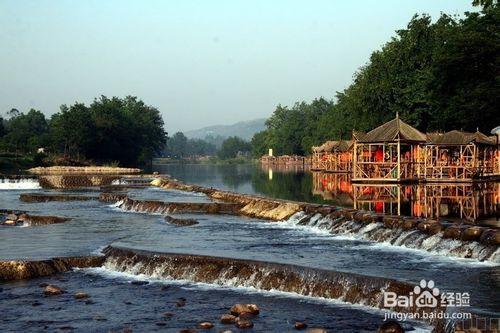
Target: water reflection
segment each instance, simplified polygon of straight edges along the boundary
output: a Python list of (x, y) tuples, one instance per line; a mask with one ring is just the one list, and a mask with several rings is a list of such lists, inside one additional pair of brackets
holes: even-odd
[(314, 193), (321, 195), (325, 199), (346, 195), (351, 196), (354, 208), (368, 210), (386, 214), (412, 216), (416, 217), (457, 219), (472, 222), (488, 219), (496, 216), (500, 192), (500, 183), (486, 182), (479, 183), (425, 184), (402, 185), (398, 184), (351, 184), (349, 174), (340, 174), (313, 172)]
[(243, 193), (254, 194), (283, 199), (317, 203), (326, 203), (339, 206), (369, 210), (388, 214), (432, 218), (458, 219), (471, 222), (487, 220), (494, 221), (499, 208), (500, 183), (473, 183), (401, 185), (393, 184), (378, 185), (370, 184), (351, 184), (350, 174), (340, 173), (313, 172), (301, 165), (276, 165), (256, 164), (234, 165), (180, 165), (153, 165), (153, 170), (168, 174), (185, 182)]

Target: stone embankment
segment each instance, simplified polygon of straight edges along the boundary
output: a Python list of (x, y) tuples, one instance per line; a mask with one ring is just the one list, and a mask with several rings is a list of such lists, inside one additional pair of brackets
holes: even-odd
[(439, 235), (446, 239), (456, 239), (464, 242), (477, 242), (487, 246), (499, 247), (500, 243), (500, 230), (481, 226), (474, 226), (430, 219), (399, 216), (390, 216), (367, 211), (323, 205), (274, 199), (213, 189), (195, 185), (187, 185), (173, 179), (165, 178), (156, 178), (151, 182), (151, 186), (156, 186), (161, 188), (204, 193), (212, 199), (227, 202), (237, 203), (243, 206), (237, 213), (241, 215), (276, 221), (284, 220), (299, 212), (303, 211), (311, 217), (318, 214), (323, 217), (329, 217), (333, 220), (345, 219), (345, 220), (358, 222), (360, 226), (376, 223), (382, 223), (384, 228), (391, 229), (416, 230), (428, 235)]
[[(268, 262), (208, 256), (172, 253), (162, 253), (110, 246), (103, 250), (106, 257), (103, 266), (111, 270), (130, 274), (151, 276), (228, 286), (254, 288), (266, 291), (278, 291), (295, 293), (300, 295), (330, 299), (336, 299), (353, 304), (360, 304), (376, 308), (384, 308), (383, 299), (384, 292), (394, 292), (399, 295), (408, 295), (414, 291), (414, 285), (408, 283), (386, 278), (375, 277), (293, 265)], [(414, 306), (405, 307), (395, 306), (390, 310), (406, 313), (435, 314), (444, 310), (440, 305), (434, 308), (418, 308)], [(247, 304), (234, 305), (230, 312), (234, 316), (241, 316), (243, 312), (255, 315), (259, 313), (259, 309)], [(434, 325), (443, 325), (439, 320), (431, 320)]]
[(117, 203), (117, 207), (124, 210), (129, 211), (158, 214), (176, 213), (180, 214), (185, 213), (219, 214), (239, 214), (242, 205), (237, 203), (224, 203), (220, 202), (200, 203), (178, 202), (165, 202), (149, 200), (137, 200), (129, 198), (125, 194), (113, 193), (100, 193), (99, 200), (103, 202)]
[(53, 224), (63, 223), (72, 219), (65, 217), (51, 216), (31, 215), (24, 212), (4, 211), (0, 213), (0, 225), (11, 226), (35, 226)]
[(65, 201), (82, 201), (95, 200), (98, 198), (91, 196), (75, 195), (51, 194), (29, 193), (24, 193), (19, 196), (20, 201), (31, 203), (41, 202), (60, 201), (64, 202)]
[(33, 168), (26, 170), (30, 173), (38, 175), (50, 175), (73, 174), (91, 174), (95, 175), (100, 174), (124, 175), (131, 174), (139, 174), (141, 171), (141, 169), (135, 168), (106, 167), (107, 166), (88, 166), (84, 167), (66, 166), (54, 166), (50, 167), (39, 167)]
[(28, 261), (20, 260), (4, 261), (0, 261), (0, 281), (28, 279), (60, 273), (66, 272), (76, 267), (80, 268), (93, 267), (97, 267), (101, 266), (105, 258), (102, 256), (85, 256), (81, 257), (59, 257), (46, 260)]

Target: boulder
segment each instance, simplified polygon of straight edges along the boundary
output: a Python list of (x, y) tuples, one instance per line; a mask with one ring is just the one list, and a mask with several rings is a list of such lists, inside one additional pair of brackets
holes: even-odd
[(254, 315), (256, 314), (249, 312), (243, 312), (238, 315), (238, 318), (243, 319), (250, 319), (256, 316)]
[(416, 228), (419, 223), (419, 221), (415, 219), (407, 219), (403, 221), (402, 228), (405, 230), (411, 230)]
[(179, 307), (184, 307), (186, 304), (186, 300), (184, 299), (178, 299), (176, 302), (176, 306)]
[(171, 216), (168, 215), (164, 218), (166, 222), (179, 226), (190, 226), (195, 225), (200, 223), (194, 219), (187, 219), (179, 218), (175, 218)]
[(214, 327), (214, 324), (210, 322), (202, 322), (198, 324), (198, 327), (201, 329), (210, 329)]
[(500, 230), (488, 229), (483, 231), (481, 236), (480, 238), (480, 242), (487, 245), (500, 245)]
[(398, 322), (394, 321), (387, 321), (382, 324), (377, 331), (377, 333), (404, 333), (404, 331), (402, 327)]
[(173, 317), (174, 315), (174, 313), (170, 312), (165, 312), (163, 315), (164, 317), (169, 318)]
[(434, 223), (429, 227), (428, 232), (429, 234), (434, 235), (439, 233), (443, 231), (444, 230), (444, 226), (439, 223)]
[(6, 220), (3, 224), (5, 225), (14, 226), (18, 223), (17, 222), (13, 220)]
[(427, 220), (420, 222), (417, 226), (418, 230), (419, 230), (422, 232), (427, 233), (429, 234), (434, 227), (435, 229), (435, 224), (439, 224), (437, 221), (433, 220)]
[(89, 297), (89, 295), (83, 292), (77, 292), (76, 294), (75, 292), (74, 298), (77, 299), (85, 299)]
[(298, 330), (302, 330), (306, 328), (307, 328), (307, 324), (303, 322), (299, 321), (296, 321), (294, 327), (296, 327), (294, 328)]
[(461, 238), (462, 230), (463, 230), (460, 226), (456, 225), (452, 225), (444, 230), (443, 237), (444, 238), (460, 239)]
[(308, 333), (326, 333), (328, 332), (324, 329), (320, 328), (311, 328), (306, 331)]
[(255, 304), (236, 304), (231, 307), (230, 311), (232, 315), (238, 316), (242, 313), (246, 312), (254, 315), (258, 315), (260, 311), (259, 307)]
[(236, 327), (240, 329), (248, 329), (253, 327), (253, 323), (251, 320), (247, 319), (243, 319), (237, 318), (235, 322)]
[(9, 214), (6, 216), (6, 220), (16, 221), (18, 220), (18, 216), (15, 214)]
[(59, 287), (58, 286), (49, 284), (49, 285), (46, 286), (44, 290), (44, 294), (48, 296), (55, 295), (59, 295), (63, 293), (64, 291)]
[(183, 329), (179, 330), (179, 333), (195, 333), (198, 331), (195, 329)]
[(235, 323), (236, 318), (237, 317), (231, 314), (223, 314), (220, 319), (220, 323), (225, 324), (231, 324)]
[(480, 227), (476, 226), (474, 226), (472, 227), (464, 229), (461, 235), (461, 239), (467, 241), (475, 241), (479, 240), (482, 233), (484, 229)]

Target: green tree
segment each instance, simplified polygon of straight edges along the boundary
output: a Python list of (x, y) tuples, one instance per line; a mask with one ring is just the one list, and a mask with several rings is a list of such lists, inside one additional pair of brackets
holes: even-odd
[(175, 158), (182, 158), (188, 155), (187, 148), (188, 150), (188, 140), (186, 136), (181, 132), (176, 132), (173, 136), (168, 139), (167, 144), (167, 153), (170, 157)]
[(246, 154), (250, 152), (251, 148), (250, 143), (236, 136), (233, 136), (228, 138), (223, 142), (221, 147), (217, 153), (217, 156), (222, 159), (236, 158), (240, 154)]
[(166, 133), (163, 127), (164, 123), (159, 112), (156, 108), (146, 105), (135, 97), (129, 96), (123, 99), (116, 97), (109, 98), (102, 96), (90, 105), (90, 112), (95, 130), (93, 144), (88, 156), (98, 161), (118, 161), (124, 165), (135, 165), (145, 163), (156, 154), (160, 153), (166, 141)]
[(43, 113), (37, 110), (33, 109), (30, 110), (25, 114), (14, 109), (8, 113), (11, 117), (5, 122), (7, 134), (3, 138), (4, 145), (6, 149), (18, 153), (27, 153), (34, 152), (37, 148), (45, 146), (48, 142), (48, 123)]
[(60, 112), (53, 115), (50, 122), (50, 130), (52, 142), (57, 151), (63, 152), (66, 157), (75, 157), (79, 159), (80, 155), (85, 156), (90, 155), (93, 143), (95, 128), (91, 116), (89, 108), (80, 103), (76, 103), (69, 107), (63, 104), (60, 108)]
[(251, 146), (252, 156), (258, 158), (264, 155), (268, 154), (269, 145), (268, 147), (268, 131), (265, 130), (254, 134), (251, 141)]

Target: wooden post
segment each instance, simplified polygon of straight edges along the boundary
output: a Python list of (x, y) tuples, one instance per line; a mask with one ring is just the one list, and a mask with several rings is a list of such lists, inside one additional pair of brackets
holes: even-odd
[(401, 142), (399, 138), (397, 140), (397, 150), (398, 158), (397, 162), (398, 164), (397, 168), (398, 172), (397, 179), (399, 182), (401, 179)]
[(355, 139), (354, 144), (354, 149), (353, 164), (352, 162), (353, 168), (353, 178), (355, 179), (358, 177), (356, 176), (357, 170), (357, 142)]

